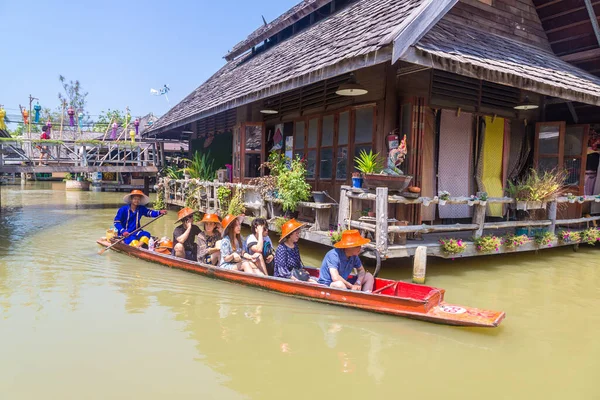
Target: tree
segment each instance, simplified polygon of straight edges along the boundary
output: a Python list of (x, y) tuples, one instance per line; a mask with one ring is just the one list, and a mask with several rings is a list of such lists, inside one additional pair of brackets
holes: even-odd
[[(98, 132), (106, 132), (111, 124), (115, 122), (120, 126), (124, 126), (126, 122), (125, 119), (126, 116), (125, 113), (119, 110), (113, 110), (109, 109), (106, 111), (102, 111), (99, 116), (93, 127), (93, 131)], [(129, 123), (132, 123), (131, 117), (129, 117)]]
[(71, 106), (75, 109), (76, 113), (82, 113), (85, 115), (87, 114), (85, 110), (87, 103), (86, 98), (89, 92), (84, 92), (78, 80), (72, 81), (72, 80), (67, 82), (67, 80), (63, 75), (59, 75), (59, 80), (62, 85), (64, 90), (64, 94), (59, 92), (58, 97), (61, 103), (66, 102), (67, 106)]

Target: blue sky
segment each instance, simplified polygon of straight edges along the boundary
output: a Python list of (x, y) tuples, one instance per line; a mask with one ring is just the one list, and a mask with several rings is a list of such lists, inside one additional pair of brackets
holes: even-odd
[[(71, 80), (79, 79), (84, 89), (88, 92), (88, 112), (93, 115), (107, 109), (123, 109), (128, 105), (135, 116), (153, 112), (157, 115), (162, 115), (214, 73), (223, 65), (226, 52), (262, 24), (261, 14), (270, 22), (300, 0), (195, 1), (191, 0), (153, 0), (47, 1), (35, 0), (24, 3), (12, 0), (0, 0), (0, 36), (3, 42), (0, 60), (0, 101), (10, 114), (18, 113), (18, 104), (26, 105), (29, 93), (39, 98), (41, 107), (55, 108), (60, 104), (56, 95), (62, 88), (58, 80), (59, 73)], [(150, 96), (150, 88), (160, 89), (165, 84), (170, 84), (169, 105), (164, 97)]]

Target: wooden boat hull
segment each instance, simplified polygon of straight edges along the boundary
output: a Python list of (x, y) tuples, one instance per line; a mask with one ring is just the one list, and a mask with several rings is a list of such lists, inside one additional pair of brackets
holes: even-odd
[[(255, 287), (304, 299), (380, 313), (405, 317), (443, 324), (478, 327), (497, 327), (505, 316), (504, 312), (485, 310), (449, 304), (443, 301), (445, 292), (443, 289), (377, 278), (374, 291), (381, 290), (381, 293), (373, 294), (329, 288), (324, 286), (272, 277), (264, 277), (193, 262), (168, 255), (129, 246), (118, 242), (112, 249), (140, 259), (218, 279)], [(104, 238), (96, 242), (102, 246), (106, 247), (112, 244)], [(310, 269), (312, 276), (318, 276), (318, 270)]]

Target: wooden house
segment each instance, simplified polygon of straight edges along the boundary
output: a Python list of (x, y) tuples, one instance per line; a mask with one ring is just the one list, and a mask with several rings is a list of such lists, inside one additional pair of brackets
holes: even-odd
[[(589, 126), (571, 117), (579, 110), (595, 110), (600, 103), (599, 63), (597, 17), (582, 24), (563, 22), (576, 44), (576, 34), (586, 31), (586, 45), (572, 54), (562, 43), (569, 38), (556, 34), (557, 24), (549, 17), (568, 13), (575, 5), (578, 18), (585, 19), (587, 0), (305, 0), (270, 23), (258, 29), (223, 56), (228, 63), (144, 132), (147, 137), (189, 140), (192, 148), (224, 153), (226, 164), (232, 164), (234, 181), (243, 183), (261, 173), (258, 167), (274, 146), (307, 159), (308, 179), (315, 190), (325, 190), (337, 199), (343, 186), (349, 185), (355, 157), (364, 148), (387, 155), (386, 137), (393, 130), (407, 136), (409, 152), (403, 168), (421, 190), (421, 197), (433, 198), (443, 189), (460, 198), (484, 191), (494, 198), (503, 198), (505, 183), (531, 166), (541, 169), (568, 168), (570, 191), (582, 195)], [(408, 201), (390, 209), (391, 216), (415, 226), (430, 221), (453, 223), (474, 218), (474, 209), (463, 202), (448, 206), (426, 206), (420, 201)], [(339, 87), (349, 81), (356, 82), (367, 92), (357, 96), (339, 96)], [(490, 219), (506, 217), (507, 207), (500, 201), (488, 205), (486, 216)], [(580, 218), (582, 208), (572, 207), (562, 213), (569, 218)], [(594, 122), (595, 112), (585, 122)]]

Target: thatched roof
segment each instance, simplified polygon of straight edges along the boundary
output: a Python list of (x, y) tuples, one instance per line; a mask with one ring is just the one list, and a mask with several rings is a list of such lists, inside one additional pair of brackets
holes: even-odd
[(600, 105), (600, 78), (584, 71), (539, 48), (501, 36), (481, 31), (443, 19), (434, 27), (407, 53), (401, 59), (406, 61), (488, 81), (519, 88), (546, 95), (589, 104)]
[(391, 44), (399, 27), (414, 14), (426, 0), (358, 0), (347, 7), (271, 48), (256, 55), (251, 54), (230, 61), (215, 74), (162, 117), (153, 126), (148, 132), (159, 133), (232, 108), (361, 68), (391, 60)]

